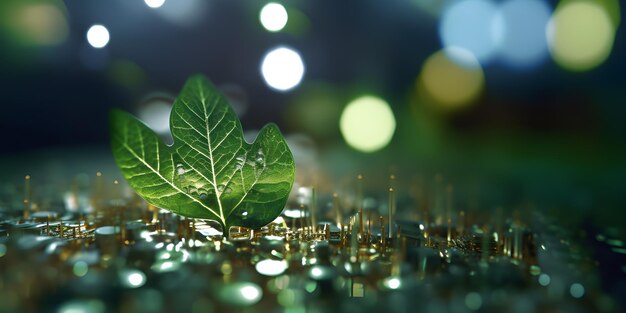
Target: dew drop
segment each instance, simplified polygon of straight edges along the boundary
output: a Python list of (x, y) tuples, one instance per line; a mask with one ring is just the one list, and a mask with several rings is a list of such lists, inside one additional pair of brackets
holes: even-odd
[(245, 156), (241, 155), (243, 156), (237, 156), (236, 158), (236, 162), (235, 166), (236, 170), (241, 170), (243, 167), (246, 161), (246, 160)]
[(199, 198), (202, 200), (206, 200), (208, 198), (208, 194), (204, 192), (202, 192), (201, 194), (200, 192)]
[(179, 175), (183, 175), (187, 172), (186, 171), (183, 166), (182, 164), (177, 164), (176, 167), (176, 173)]
[(259, 149), (257, 152), (256, 158), (256, 162), (262, 165), (264, 165), (265, 159), (264, 153), (263, 153), (262, 149)]

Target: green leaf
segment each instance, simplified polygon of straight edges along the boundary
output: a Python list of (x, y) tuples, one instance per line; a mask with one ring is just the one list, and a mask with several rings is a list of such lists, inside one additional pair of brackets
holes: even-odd
[(170, 121), (174, 143), (171, 147), (163, 144), (152, 130), (131, 115), (118, 110), (111, 111), (112, 148), (117, 163), (128, 182), (146, 201), (156, 206), (189, 217), (215, 220), (225, 227), (238, 226), (256, 228), (266, 225), (277, 217), (283, 209), (293, 184), (295, 171), (293, 157), (283, 137), (275, 124), (269, 124), (262, 128), (253, 144), (244, 141), (241, 123), (226, 100), (208, 80), (201, 76), (194, 76), (188, 80), (172, 110)]

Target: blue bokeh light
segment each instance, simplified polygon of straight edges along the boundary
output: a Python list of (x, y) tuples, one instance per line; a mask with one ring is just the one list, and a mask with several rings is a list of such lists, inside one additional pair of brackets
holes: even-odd
[[(493, 2), (486, 0), (468, 0), (454, 3), (445, 9), (439, 25), (439, 32), (444, 48), (457, 47), (467, 50), (473, 54), (479, 61), (483, 65), (489, 62), (496, 54), (502, 41), (504, 30), (504, 22), (498, 12), (498, 8)], [(456, 62), (455, 56), (450, 56)], [(458, 65), (463, 65), (461, 60)]]
[(510, 0), (503, 3), (499, 11), (499, 15), (504, 23), (504, 34), (499, 56), (504, 63), (510, 66), (519, 68), (536, 66), (546, 59), (548, 55), (548, 47), (546, 35), (546, 27), (549, 21), (551, 14), (551, 8), (542, 0)]

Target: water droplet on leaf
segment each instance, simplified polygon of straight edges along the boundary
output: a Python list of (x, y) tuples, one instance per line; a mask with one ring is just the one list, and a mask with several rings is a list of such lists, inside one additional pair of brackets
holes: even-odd
[(243, 156), (237, 156), (236, 159), (235, 169), (237, 170), (241, 170), (243, 167), (246, 161), (246, 160), (245, 156), (241, 155)]
[(183, 175), (187, 172), (186, 171), (182, 164), (177, 164), (176, 167), (176, 173), (179, 175)]

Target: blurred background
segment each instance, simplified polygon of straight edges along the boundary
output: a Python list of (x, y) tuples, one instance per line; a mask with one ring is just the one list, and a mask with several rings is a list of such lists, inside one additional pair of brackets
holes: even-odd
[[(623, 228), (626, 163), (625, 49), (621, 18), (623, 10), (618, 0), (389, 0), (243, 1), (221, 0), (110, 0), (106, 1), (58, 0), (4, 0), (0, 2), (0, 77), (1, 109), (0, 182), (5, 196), (11, 194), (8, 185), (21, 183), (27, 173), (41, 184), (53, 184), (83, 172), (93, 175), (98, 169), (119, 179), (108, 145), (108, 111), (115, 106), (136, 114), (167, 140), (169, 112), (173, 101), (188, 77), (198, 73), (208, 76), (232, 102), (250, 141), (265, 123), (276, 122), (286, 136), (297, 160), (299, 185), (318, 184), (321, 191), (329, 193), (362, 172), (375, 189), (377, 179), (393, 173), (405, 181), (431, 182), (439, 174), (458, 187), (457, 206), (491, 209), (544, 210), (572, 222), (591, 221), (597, 225)], [(2, 205), (21, 199), (3, 199)]]

